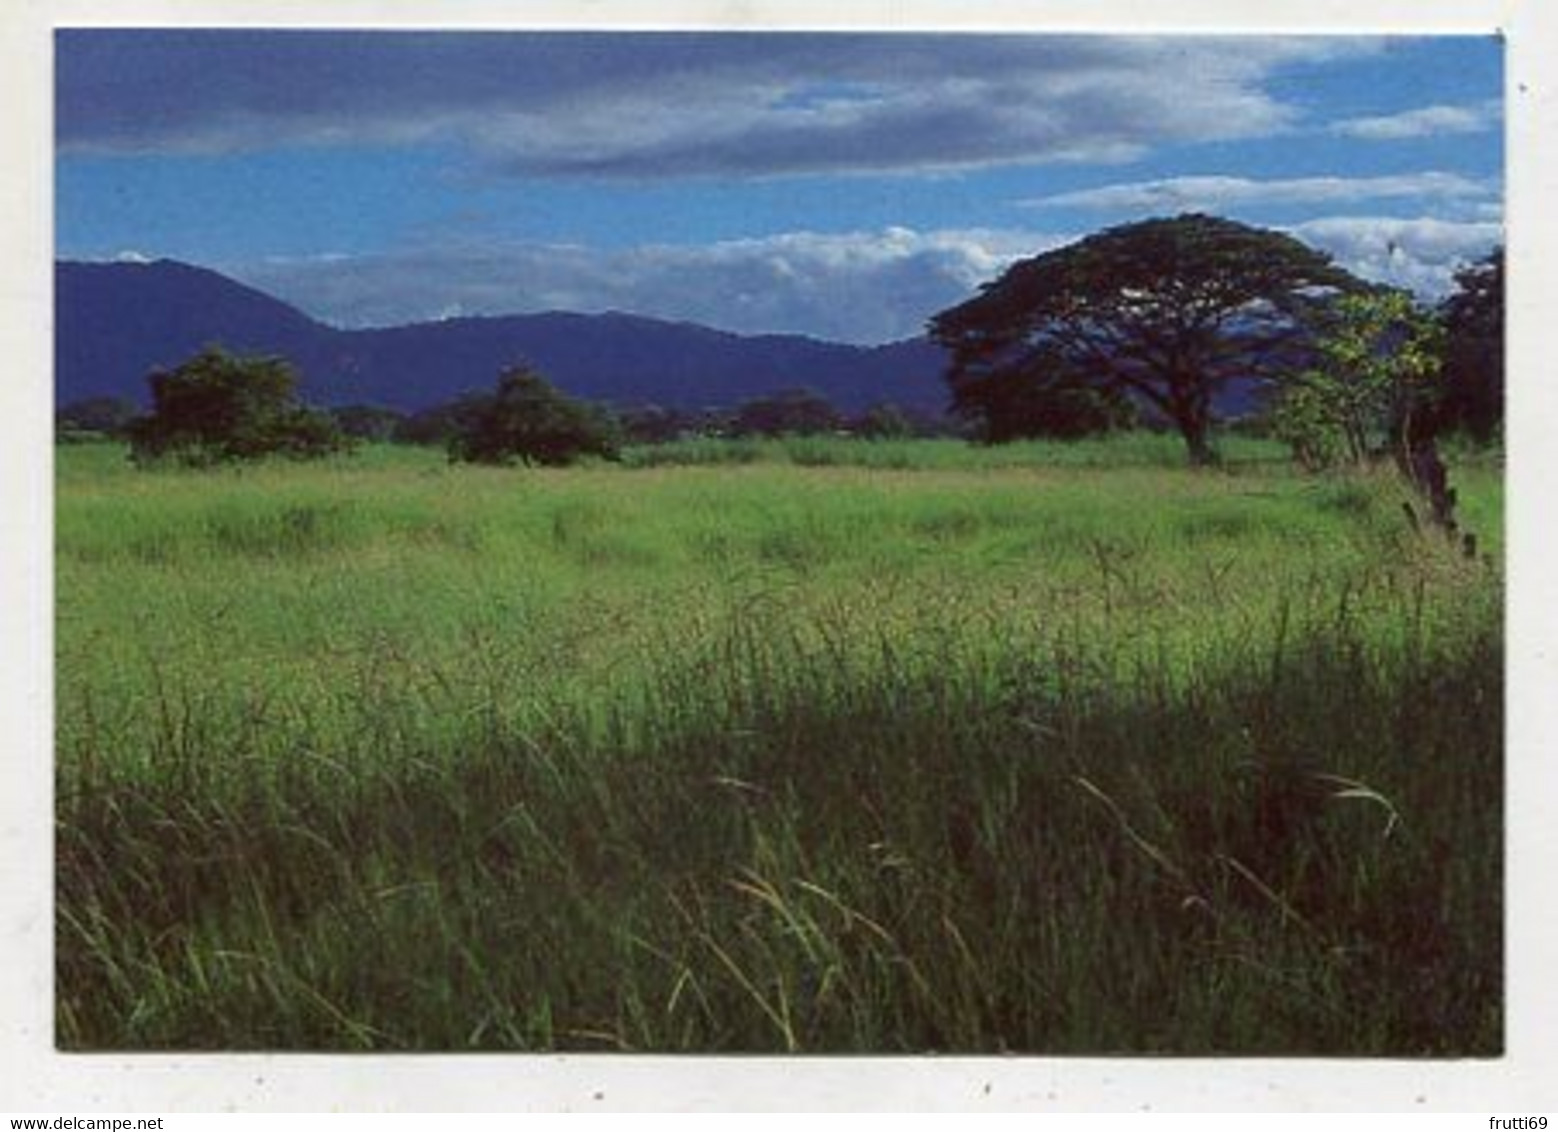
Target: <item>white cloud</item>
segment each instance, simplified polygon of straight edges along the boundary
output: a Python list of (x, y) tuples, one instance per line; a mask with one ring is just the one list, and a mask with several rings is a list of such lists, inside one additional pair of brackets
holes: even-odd
[(1481, 220), (1459, 222), (1427, 217), (1411, 219), (1382, 217), (1344, 216), (1316, 219), (1293, 226), (1288, 230), (1300, 239), (1331, 254), (1340, 265), (1369, 280), (1408, 288), (1426, 299), (1437, 299), (1452, 290), (1454, 272), (1461, 266), (1481, 257), (1504, 240), (1502, 223)]
[[(1061, 246), (1081, 234), (987, 229), (919, 231), (893, 226), (879, 231), (836, 233), (798, 232), (705, 244), (647, 245), (617, 249), (538, 243), (415, 249), (372, 255), (275, 259), (227, 268), (232, 274), (338, 326), (385, 325), (463, 315), (492, 315), (559, 310), (590, 312), (617, 310), (744, 333), (795, 333), (872, 345), (918, 334), (931, 314), (967, 298), (1016, 260)], [(1503, 238), (1498, 220), (1332, 216), (1292, 225), (1286, 230), (1364, 278), (1409, 288), (1430, 300), (1449, 292), (1456, 268), (1483, 255)]]
[(741, 333), (799, 333), (832, 340), (874, 344), (918, 334), (931, 314), (964, 299), (1014, 260), (1058, 245), (1064, 238), (1036, 232), (973, 229), (921, 232), (895, 227), (873, 232), (826, 233), (800, 232), (698, 245), (646, 245), (617, 250), (553, 244), (418, 249), (357, 258), (274, 260), (228, 268), (233, 274), (337, 325), (382, 325), (440, 317), (450, 313), (501, 314), (559, 310), (594, 312), (614, 309), (654, 317), (695, 322)]
[(1033, 199), (1020, 203), (1036, 207), (1065, 207), (1134, 212), (1144, 211), (1173, 212), (1220, 209), (1239, 206), (1311, 204), (1393, 198), (1422, 198), (1449, 201), (1465, 201), (1488, 197), (1494, 190), (1488, 183), (1451, 173), (1431, 172), (1371, 177), (1344, 177), (1332, 176), (1279, 179), (1255, 179), (1232, 176), (1190, 176), (1116, 184)]
[[(892, 227), (881, 230), (839, 233), (797, 232), (704, 244), (654, 244), (615, 249), (536, 243), (411, 249), (367, 256), (330, 256), (270, 260), (226, 268), (232, 274), (338, 326), (385, 325), (463, 315), (492, 315), (559, 310), (594, 312), (611, 310), (696, 323), (741, 333), (799, 333), (830, 340), (875, 344), (919, 334), (929, 316), (968, 297), (1015, 261), (1072, 242), (1080, 233), (980, 229), (923, 231)], [(1503, 238), (1498, 220), (1332, 216), (1292, 225), (1287, 230), (1364, 278), (1410, 288), (1429, 300), (1447, 293), (1457, 267), (1484, 254)]]
[(1449, 134), (1476, 133), (1496, 128), (1501, 120), (1502, 108), (1498, 101), (1486, 101), (1468, 106), (1433, 105), (1388, 115), (1345, 119), (1332, 124), (1328, 129), (1330, 133), (1365, 140), (1400, 140)]
[(1463, 264), (1480, 257), (1503, 239), (1502, 204), (1496, 183), (1444, 172), (1424, 172), (1386, 176), (1256, 179), (1228, 176), (1195, 176), (1109, 185), (1022, 202), (1034, 206), (1084, 208), (1125, 213), (1172, 213), (1200, 210), (1235, 212), (1265, 206), (1324, 206), (1374, 200), (1412, 201), (1439, 206), (1440, 215), (1402, 218), (1372, 215), (1327, 215), (1287, 225), (1285, 229), (1305, 242), (1332, 254), (1340, 265), (1366, 279), (1408, 288), (1428, 300), (1438, 299), (1452, 289), (1454, 272)]

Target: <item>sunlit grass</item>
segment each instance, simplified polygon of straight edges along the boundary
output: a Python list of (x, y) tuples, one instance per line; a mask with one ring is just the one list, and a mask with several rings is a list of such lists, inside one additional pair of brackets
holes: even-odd
[[(324, 465), (140, 474), (90, 446), (60, 450), (58, 517), (59, 1036), (71, 1048), (352, 1048), (1492, 1054), (1500, 1048), (1501, 594), (1498, 566), (1411, 533), (1390, 475), (1310, 481), (1263, 462), (1210, 473), (1159, 464), (1123, 443), (1114, 469), (1035, 445), (1024, 456), (920, 441), (884, 465), (879, 453), (811, 461), (765, 449), (750, 462), (548, 470), (451, 468), (437, 453), (377, 449)], [(1496, 469), (1457, 468), (1465, 517), (1496, 557), (1500, 490)]]
[[(956, 439), (868, 439), (822, 435), (757, 438), (704, 437), (627, 449), (623, 461), (631, 466), (680, 466), (790, 463), (801, 466), (852, 466), (899, 470), (988, 470), (1030, 467), (1145, 467), (1182, 468), (1186, 461), (1184, 442), (1174, 433), (1137, 432), (1067, 441), (1037, 439), (993, 446), (972, 444)], [(1231, 434), (1220, 439), (1218, 449), (1225, 461), (1234, 464), (1281, 461), (1284, 450), (1277, 442)]]

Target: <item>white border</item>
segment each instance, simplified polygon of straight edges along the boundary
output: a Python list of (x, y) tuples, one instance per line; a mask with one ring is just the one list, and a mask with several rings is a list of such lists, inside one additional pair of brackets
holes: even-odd
[[(1028, 1), (1017, 21), (1013, 2), (904, 0), (743, 0), (641, 4), (623, 0), (530, 3), (319, 0), (306, 6), (274, 0), (10, 0), (0, 12), (4, 205), (0, 227), (0, 418), (8, 425), (0, 453), (0, 581), (1, 717), (6, 741), (0, 752), (0, 1110), (43, 1112), (737, 1110), (1386, 1111), (1540, 1112), (1558, 1099), (1558, 983), (1545, 969), (1558, 955), (1558, 915), (1552, 911), (1558, 838), (1546, 807), (1558, 799), (1558, 755), (1547, 741), (1558, 733), (1558, 666), (1554, 660), (1558, 573), (1549, 568), (1544, 494), (1558, 418), (1541, 321), (1553, 305), (1557, 177), (1539, 141), (1558, 139), (1554, 73), (1558, 5), (1545, 0), (1269, 0), (1161, 1), (1143, 22), (1141, 0)], [(1507, 1056), (1487, 1062), (953, 1058), (760, 1059), (489, 1056), (61, 1056), (52, 1050), (51, 806), (52, 526), (52, 32), (56, 26), (189, 26), (549, 27), (942, 30), (1358, 32), (1505, 32), (1507, 36), (1510, 389), (1508, 533), (1510, 556), (1509, 932)]]

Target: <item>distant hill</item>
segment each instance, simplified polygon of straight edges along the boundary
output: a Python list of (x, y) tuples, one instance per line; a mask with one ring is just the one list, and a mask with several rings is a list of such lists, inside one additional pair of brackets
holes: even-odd
[(572, 395), (626, 405), (651, 403), (686, 409), (733, 405), (785, 388), (811, 387), (842, 409), (857, 411), (881, 400), (939, 413), (946, 405), (942, 350), (923, 338), (872, 348), (786, 335), (742, 336), (695, 325), (616, 314), (587, 315), (560, 313), (455, 319), (373, 330), (342, 330), (325, 325), (271, 296), (207, 269), (163, 259), (152, 263), (57, 263), (56, 268), (56, 399), (60, 405), (91, 396), (116, 396), (146, 404), (150, 372), (178, 365), (207, 345), (220, 344), (234, 352), (279, 355), (291, 361), (303, 375), (302, 396), (316, 405), (367, 403), (403, 410), (426, 408), (472, 389), (490, 388), (503, 368), (526, 361)]
[(56, 320), (56, 391), (61, 403), (87, 396), (124, 396), (141, 402), (147, 398), (146, 377), (153, 369), (177, 365), (206, 344), (218, 342), (237, 352), (268, 352), (314, 357), (333, 332), (278, 300), (213, 272), (170, 261), (151, 263), (57, 263), (55, 278)]

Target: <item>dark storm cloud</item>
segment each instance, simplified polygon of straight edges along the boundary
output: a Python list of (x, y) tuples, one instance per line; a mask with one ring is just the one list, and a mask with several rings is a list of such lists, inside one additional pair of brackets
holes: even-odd
[(1099, 36), (608, 33), (467, 33), (67, 30), (58, 38), (58, 141), (67, 153), (237, 152), (291, 144), (398, 144), (441, 139), (460, 144), (488, 170), (518, 174), (646, 177), (951, 168), (1020, 161), (1118, 159), (1164, 142), (1263, 135), (1290, 126), (1293, 113), (1263, 91), (1263, 80), (1282, 64), (1371, 49), (1365, 42), (1315, 38), (1227, 39)]

